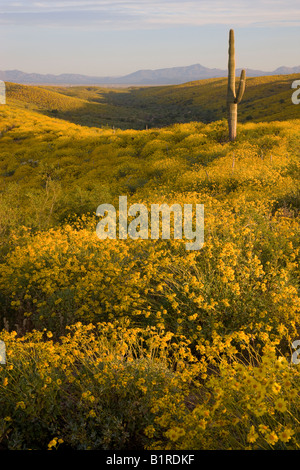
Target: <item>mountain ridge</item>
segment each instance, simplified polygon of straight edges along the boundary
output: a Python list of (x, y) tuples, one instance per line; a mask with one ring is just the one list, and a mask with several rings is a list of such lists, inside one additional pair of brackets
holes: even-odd
[[(190, 66), (176, 67), (157, 69), (142, 69), (127, 75), (117, 77), (105, 76), (101, 77), (78, 74), (74, 74), (66, 73), (57, 75), (53, 74), (48, 74), (28, 73), (17, 70), (12, 70), (0, 71), (0, 80), (11, 82), (13, 83), (43, 85), (176, 85), (191, 81), (212, 78), (221, 78), (227, 76), (227, 70), (216, 68), (209, 68), (199, 64), (195, 64)], [(278, 75), (283, 75), (295, 73), (300, 73), (300, 66), (290, 67), (281, 66), (270, 72), (246, 68), (246, 76), (251, 77)], [(240, 74), (241, 68), (237, 68), (236, 75)]]

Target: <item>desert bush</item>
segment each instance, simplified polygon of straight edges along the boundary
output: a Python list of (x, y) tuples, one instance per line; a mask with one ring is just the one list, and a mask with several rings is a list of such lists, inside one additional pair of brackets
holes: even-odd
[(128, 324), (115, 322), (84, 326), (79, 323), (69, 328), (69, 332), (60, 338), (59, 342), (53, 341), (51, 331), (32, 332), (20, 338), (14, 333), (1, 332), (0, 337), (7, 344), (7, 363), (0, 368), (0, 441), (2, 449), (19, 450), (40, 450), (58, 448), (69, 450), (216, 449), (299, 449), (298, 405), (299, 391), (299, 372), (296, 365), (290, 364), (289, 359), (276, 350), (280, 341), (288, 339), (283, 329), (278, 329), (278, 340), (272, 340), (265, 334), (258, 334), (253, 348), (253, 335), (238, 332), (225, 338), (215, 335), (213, 342), (198, 344), (196, 355), (192, 355), (188, 340), (156, 328), (132, 329)]

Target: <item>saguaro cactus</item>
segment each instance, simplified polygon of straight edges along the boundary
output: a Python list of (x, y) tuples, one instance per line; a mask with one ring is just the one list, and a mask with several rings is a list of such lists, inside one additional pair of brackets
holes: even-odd
[(246, 80), (246, 73), (244, 69), (241, 71), (241, 75), (237, 94), (236, 95), (235, 74), (235, 49), (234, 36), (234, 32), (231, 28), (229, 35), (229, 45), (228, 76), (227, 103), (228, 113), (228, 117), (229, 135), (230, 141), (234, 141), (236, 137), (237, 125), (237, 106), (241, 101), (244, 93)]

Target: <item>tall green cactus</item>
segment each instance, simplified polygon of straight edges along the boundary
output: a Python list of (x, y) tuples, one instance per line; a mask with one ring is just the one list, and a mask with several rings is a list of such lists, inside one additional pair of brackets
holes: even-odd
[(237, 106), (241, 101), (244, 93), (246, 80), (246, 73), (244, 69), (241, 71), (241, 75), (237, 94), (236, 95), (235, 76), (235, 49), (234, 36), (234, 32), (231, 28), (229, 35), (229, 45), (228, 76), (227, 103), (228, 115), (229, 137), (230, 141), (234, 141), (236, 137), (237, 127)]

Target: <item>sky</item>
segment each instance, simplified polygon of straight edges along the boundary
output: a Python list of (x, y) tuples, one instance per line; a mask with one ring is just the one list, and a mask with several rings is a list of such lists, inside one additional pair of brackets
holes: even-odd
[(76, 73), (94, 76), (121, 76), (143, 69), (155, 69), (200, 64), (207, 67), (227, 69), (228, 33), (230, 28), (235, 29), (237, 67), (242, 67), (271, 71), (280, 66), (300, 66), (300, 0), (153, 0), (72, 0), (24, 1), (0, 0), (0, 71), (17, 69), (29, 73)]

